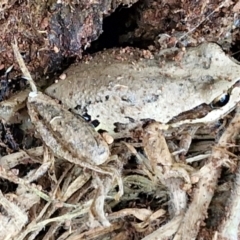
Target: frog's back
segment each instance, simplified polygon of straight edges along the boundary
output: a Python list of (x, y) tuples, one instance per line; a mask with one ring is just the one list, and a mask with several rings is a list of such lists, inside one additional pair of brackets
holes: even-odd
[[(109, 50), (96, 54), (88, 63), (82, 62), (71, 66), (66, 72), (67, 78), (49, 87), (46, 91), (49, 95), (60, 100), (69, 108), (73, 108), (78, 109), (80, 114), (86, 114), (90, 115), (92, 120), (97, 119), (100, 123), (99, 128), (107, 130), (113, 134), (117, 124), (123, 126), (123, 130), (128, 130), (136, 126), (142, 121), (146, 119), (153, 119), (165, 123), (181, 113), (189, 110), (203, 103), (209, 103), (217, 96), (221, 94), (233, 84), (230, 80), (236, 81), (240, 73), (239, 66), (226, 56), (224, 52), (215, 44), (208, 43), (198, 47), (189, 49), (186, 53), (178, 53), (183, 55), (180, 61), (167, 60), (160, 55), (156, 56), (152, 59), (145, 59), (141, 58), (142, 50), (128, 48), (124, 50)], [(219, 79), (221, 83), (221, 88), (219, 88)]]

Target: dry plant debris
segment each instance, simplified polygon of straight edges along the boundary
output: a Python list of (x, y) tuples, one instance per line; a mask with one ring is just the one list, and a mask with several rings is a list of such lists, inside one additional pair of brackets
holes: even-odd
[[(232, 172), (238, 170), (236, 142), (240, 128), (240, 112), (237, 106), (234, 116), (230, 116), (222, 123), (220, 136), (216, 135), (208, 154), (204, 155), (200, 160), (196, 158), (188, 160), (193, 144), (192, 140), (203, 133), (205, 129), (211, 130), (212, 126), (194, 127), (186, 132), (179, 128), (176, 138), (180, 133), (179, 146), (185, 147), (183, 151), (176, 146), (173, 139), (165, 137), (163, 125), (155, 122), (149, 124), (143, 130), (141, 142), (114, 142), (111, 148), (111, 156), (109, 161), (102, 163), (98, 166), (84, 162), (86, 146), (77, 160), (69, 146), (64, 144), (65, 138), (58, 127), (59, 132), (55, 137), (56, 127), (52, 130), (48, 127), (56, 120), (53, 116), (44, 122), (46, 114), (42, 114), (42, 105), (49, 113), (65, 111), (56, 101), (39, 92), (32, 81), (33, 88), (28, 98), (28, 110), (33, 122), (45, 145), (34, 149), (13, 153), (1, 158), (0, 177), (18, 186), (14, 192), (1, 194), (2, 223), (6, 230), (1, 232), (1, 239), (48, 239), (53, 236), (57, 239), (116, 239), (120, 238), (167, 239), (188, 239), (222, 237), (229, 239), (237, 239), (239, 219), (237, 214), (239, 205), (237, 200), (238, 196), (234, 190), (227, 204), (227, 211), (221, 219), (212, 220), (218, 223), (213, 230), (206, 231), (202, 224), (207, 217), (210, 203), (218, 187), (218, 182), (223, 166), (227, 168)], [(31, 81), (31, 77), (18, 51), (17, 46), (13, 45), (15, 53), (24, 74)], [(17, 166), (28, 164), (33, 165), (32, 170), (22, 172), (20, 177), (20, 170)], [(239, 177), (237, 172), (232, 189), (238, 191), (238, 185)], [(135, 167), (131, 167), (130, 160), (133, 155), (137, 160)], [(64, 112), (61, 117), (67, 122), (68, 114)], [(61, 126), (75, 126), (67, 124), (63, 120)], [(186, 163), (194, 161), (200, 161), (191, 165)], [(140, 153), (139, 148), (143, 148), (144, 154)], [(145, 194), (144, 200), (141, 199), (141, 194)], [(147, 194), (151, 197), (149, 203)], [(117, 176), (118, 182), (113, 181)], [(70, 120), (74, 122), (73, 115)], [(63, 146), (68, 148), (68, 153)], [(195, 146), (195, 151), (200, 151)], [(212, 211), (217, 211), (213, 206)], [(123, 189), (120, 188), (123, 181)]]
[(25, 61), (31, 72), (35, 72), (36, 77), (40, 75), (61, 69), (65, 57), (76, 56), (81, 56), (83, 49), (89, 47), (91, 42), (98, 38), (102, 31), (103, 17), (111, 14), (119, 5), (123, 4), (130, 6), (136, 1), (117, 1), (113, 0), (109, 1), (75, 1), (45, 0), (47, 1), (37, 0), (31, 1), (25, 0), (21, 1), (17, 0), (0, 0), (0, 69), (5, 68), (13, 63), (13, 55), (11, 49), (11, 44), (13, 36), (20, 40), (21, 44), (19, 46), (20, 52), (25, 54)]
[[(80, 239), (86, 237), (90, 239), (102, 239), (104, 235), (116, 239), (121, 236), (127, 239), (131, 236), (127, 229), (132, 228), (139, 237), (146, 235), (144, 239), (169, 239), (175, 235), (174, 239), (195, 239), (201, 227), (201, 223), (206, 217), (210, 202), (217, 188), (217, 182), (223, 165), (237, 169), (232, 195), (227, 203), (227, 212), (222, 219), (218, 219), (219, 225), (212, 236), (224, 237), (228, 239), (237, 239), (239, 218), (239, 198), (238, 194), (239, 168), (236, 156), (229, 152), (235, 145), (235, 140), (240, 129), (240, 113), (238, 108), (235, 115), (223, 132), (217, 143), (212, 146), (212, 153), (201, 167), (193, 168), (188, 165), (175, 162), (173, 155), (169, 151), (169, 147), (157, 122), (146, 128), (143, 143), (145, 147), (146, 157), (136, 170), (132, 169), (132, 175), (123, 170), (124, 190), (124, 195), (119, 199), (120, 203), (137, 201), (141, 192), (158, 195), (158, 204), (151, 210), (150, 206), (140, 206), (131, 207), (127, 205), (123, 208), (106, 214), (111, 226), (99, 226), (96, 221), (91, 221), (93, 225), (87, 225), (86, 218), (89, 212), (94, 212), (94, 208), (90, 211), (94, 195), (94, 185), (99, 184), (97, 174), (93, 180), (89, 174), (76, 165), (65, 162), (55, 162), (55, 166), (50, 170), (47, 182), (41, 181), (36, 184), (30, 183), (42, 176), (38, 169), (32, 170), (23, 178), (18, 177), (18, 170), (14, 169), (18, 164), (26, 164), (26, 159), (30, 162), (37, 162), (44, 165), (44, 157), (50, 158), (44, 151), (42, 147), (11, 154), (1, 158), (1, 166), (0, 177), (18, 185), (15, 193), (1, 194), (1, 205), (5, 212), (2, 216), (1, 222), (3, 227), (1, 233), (2, 239), (34, 239), (44, 228), (48, 226), (42, 239), (47, 239), (57, 233), (59, 228), (66, 228), (58, 239)], [(115, 152), (122, 152), (122, 157), (127, 154), (127, 149), (131, 147), (130, 153), (139, 154), (129, 143), (127, 148), (122, 145), (115, 146)], [(108, 211), (119, 203), (111, 198), (105, 201)], [(43, 191), (50, 183), (51, 191)], [(111, 197), (116, 193), (112, 187)], [(130, 226), (126, 223), (124, 219), (128, 219)], [(106, 189), (106, 181), (102, 190)], [(33, 217), (31, 222), (29, 212)], [(145, 156), (138, 156), (140, 160)], [(133, 221), (134, 217), (139, 222)], [(187, 195), (191, 194), (191, 200)], [(205, 238), (210, 239), (209, 235)]]

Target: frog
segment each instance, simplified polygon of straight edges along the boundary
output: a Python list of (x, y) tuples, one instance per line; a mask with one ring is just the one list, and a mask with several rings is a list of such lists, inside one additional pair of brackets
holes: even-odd
[[(216, 43), (204, 43), (196, 47), (189, 48), (185, 51), (178, 50), (168, 59), (164, 58), (162, 52), (157, 53), (149, 59), (144, 58), (140, 49), (129, 48), (121, 49), (112, 49), (97, 53), (89, 60), (71, 65), (66, 71), (66, 79), (53, 84), (46, 89), (44, 94), (38, 91), (34, 83), (30, 84), (32, 88), (31, 92), (24, 95), (29, 97), (27, 101), (28, 111), (32, 122), (44, 140), (58, 156), (60, 150), (57, 146), (61, 146), (64, 153), (60, 154), (75, 163), (80, 163), (84, 168), (88, 162), (88, 168), (101, 170), (94, 165), (100, 165), (107, 161), (110, 154), (107, 144), (103, 140), (96, 132), (102, 130), (106, 131), (115, 138), (127, 137), (131, 131), (150, 120), (156, 121), (166, 125), (178, 116), (197, 108), (203, 104), (210, 104), (223, 94), (230, 94), (229, 101), (223, 106), (219, 108), (212, 107), (203, 118), (185, 119), (170, 124), (172, 128), (187, 124), (208, 123), (220, 118), (233, 109), (239, 101), (240, 95), (240, 89), (237, 83), (240, 78), (240, 70), (239, 63), (230, 57)], [(96, 120), (100, 123), (95, 130), (81, 117), (89, 115), (92, 121)], [(0, 106), (7, 106), (7, 113), (12, 112), (9, 108), (13, 105), (2, 102)], [(0, 115), (3, 119), (6, 111), (4, 107), (0, 107)], [(14, 98), (14, 109), (18, 109), (15, 105), (19, 101)], [(77, 118), (69, 109), (78, 114)], [(176, 60), (176, 56), (181, 56), (181, 60)], [(74, 141), (80, 149), (76, 150)], [(54, 99), (61, 101), (60, 105)], [(71, 133), (68, 137), (65, 132)], [(21, 104), (24, 99), (21, 97)], [(78, 133), (75, 137), (74, 132)]]
[[(94, 213), (104, 226), (110, 226), (110, 222), (104, 214), (104, 200), (109, 189), (103, 191), (102, 185), (107, 181), (109, 176), (112, 184), (116, 179), (119, 187), (119, 191), (116, 196), (117, 201), (123, 194), (123, 186), (121, 176), (121, 165), (109, 165), (110, 151), (108, 146), (97, 130), (105, 130), (115, 138), (123, 137), (149, 119), (166, 125), (179, 115), (190, 111), (203, 104), (210, 104), (217, 98), (223, 94), (230, 94), (229, 101), (221, 108), (212, 108), (203, 118), (193, 119), (186, 119), (170, 124), (172, 128), (188, 123), (200, 123), (212, 121), (225, 115), (235, 107), (240, 98), (240, 89), (237, 83), (240, 77), (240, 68), (238, 63), (226, 55), (218, 45), (211, 43), (204, 43), (197, 47), (188, 49), (184, 52), (174, 55), (182, 58), (178, 62), (175, 57), (163, 62), (161, 53), (149, 59), (141, 58), (141, 50), (128, 48), (119, 50), (113, 49), (98, 53), (89, 61), (72, 65), (66, 72), (66, 79), (54, 84), (46, 89), (45, 93), (40, 92), (31, 78), (30, 74), (26, 74), (27, 70), (17, 47), (13, 43), (13, 49), (23, 72), (27, 77), (32, 89), (27, 98), (28, 113), (36, 131), (40, 136), (46, 146), (58, 157), (93, 171), (93, 177), (99, 180), (98, 186), (99, 190), (96, 195), (91, 209), (97, 209)], [(82, 118), (87, 115), (92, 119), (99, 122), (98, 128), (94, 129)], [(8, 113), (11, 112), (11, 105), (5, 105)], [(0, 108), (0, 117), (6, 111)], [(16, 105), (18, 101), (15, 99), (13, 106), (17, 109)], [(71, 113), (72, 110), (79, 115)], [(102, 174), (107, 175), (102, 179)]]
[[(66, 76), (66, 80), (60, 80), (47, 88), (45, 93), (55, 99), (60, 100), (63, 105), (72, 110), (81, 116), (85, 116), (98, 123), (96, 130), (101, 131), (107, 131), (114, 139), (128, 137), (130, 132), (147, 122), (152, 120), (174, 128), (186, 124), (199, 124), (212, 122), (224, 116), (235, 107), (240, 98), (240, 88), (236, 86), (240, 78), (240, 67), (238, 62), (226, 54), (218, 44), (214, 43), (203, 43), (196, 47), (189, 47), (186, 51), (175, 49), (170, 57), (166, 58), (161, 51), (155, 54), (149, 59), (143, 57), (142, 50), (133, 48), (117, 49), (110, 49), (95, 54), (92, 59), (71, 65), (65, 72)], [(220, 97), (225, 95), (229, 95), (229, 100), (222, 107), (211, 107), (204, 116), (194, 119), (186, 119), (169, 124), (174, 119), (180, 115), (193, 110), (204, 104), (209, 106)]]

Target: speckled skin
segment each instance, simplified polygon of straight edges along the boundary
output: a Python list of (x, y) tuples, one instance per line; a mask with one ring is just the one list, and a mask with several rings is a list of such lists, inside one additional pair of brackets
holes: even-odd
[(77, 117), (72, 113), (65, 109), (53, 99), (40, 92), (36, 93), (31, 91), (28, 98), (27, 105), (31, 121), (34, 125), (36, 130), (40, 135), (43, 141), (55, 154), (57, 156), (84, 167), (90, 168), (102, 172), (89, 164), (99, 165), (105, 162), (108, 158), (110, 153), (108, 145), (102, 138), (85, 120), (80, 117)]
[(76, 109), (80, 115), (89, 114), (92, 120), (97, 119), (100, 123), (98, 129), (106, 130), (115, 138), (125, 136), (132, 129), (140, 125), (147, 119), (153, 119), (162, 123), (166, 123), (179, 114), (192, 109), (204, 103), (210, 104), (214, 99), (228, 90), (240, 77), (240, 66), (226, 55), (218, 45), (211, 43), (206, 43), (197, 47), (188, 49), (180, 61), (167, 60), (158, 54), (154, 59), (144, 59), (140, 58), (141, 51), (136, 49), (130, 49), (127, 53), (119, 50), (108, 50), (97, 54), (88, 62), (82, 62), (71, 66), (66, 72), (67, 78), (53, 85), (46, 89), (46, 93), (52, 97), (61, 100), (63, 104), (72, 109)]

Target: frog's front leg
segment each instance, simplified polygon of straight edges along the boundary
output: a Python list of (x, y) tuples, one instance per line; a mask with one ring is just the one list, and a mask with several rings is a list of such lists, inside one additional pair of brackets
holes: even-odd
[[(50, 97), (39, 92), (40, 93), (31, 92), (28, 98), (27, 105), (31, 120), (36, 130), (40, 135), (43, 141), (51, 150), (57, 156), (82, 167), (93, 170), (92, 174), (98, 180), (96, 188), (96, 194), (91, 209), (95, 209), (94, 214), (101, 223), (106, 226), (110, 224), (106, 217), (105, 217), (103, 209), (106, 195), (112, 185), (113, 181), (117, 179), (119, 185), (119, 189), (123, 189), (122, 185), (119, 168), (111, 164), (108, 165), (104, 164), (109, 158), (110, 152), (108, 145), (102, 138), (100, 134), (95, 131), (85, 120), (76, 116), (67, 110)], [(121, 191), (117, 195), (118, 199), (123, 194)], [(108, 183), (108, 187), (103, 184), (107, 182)], [(102, 174), (107, 174), (108, 176), (102, 176)]]
[(56, 101), (40, 92), (37, 93), (31, 92), (28, 98), (27, 104), (31, 120), (37, 131), (46, 145), (59, 157), (67, 160), (82, 167), (106, 174), (112, 174), (107, 171), (103, 170), (99, 167), (97, 165), (103, 164), (108, 158), (110, 153), (108, 145), (96, 131), (86, 122), (82, 119), (77, 117), (57, 103)]
[[(27, 101), (27, 106), (30, 118), (36, 130), (42, 139), (44, 144), (47, 145), (56, 156), (78, 165), (84, 168), (87, 168), (97, 172), (98, 175), (107, 174), (103, 180), (108, 178), (115, 179), (115, 171), (111, 171), (111, 168), (107, 166), (104, 169), (98, 166), (103, 164), (108, 160), (110, 153), (108, 145), (98, 133), (86, 122), (81, 118), (76, 116), (59, 104), (53, 99), (46, 95), (40, 92), (38, 92), (35, 84), (28, 70), (25, 65), (21, 55), (19, 52), (16, 44), (12, 44), (13, 49), (22, 71), (25, 76), (29, 81), (32, 90), (29, 94)], [(100, 198), (103, 199), (102, 205), (99, 210), (99, 212), (103, 212), (103, 205), (106, 194), (100, 195)], [(120, 178), (118, 175), (116, 180), (121, 184)], [(99, 184), (99, 189), (102, 189)], [(107, 221), (104, 222), (108, 225)], [(103, 216), (100, 213), (99, 216)]]

